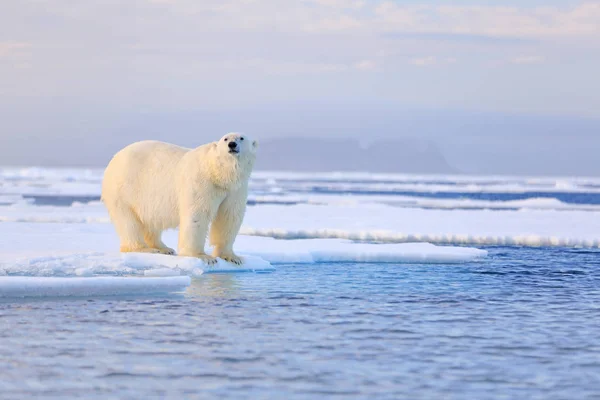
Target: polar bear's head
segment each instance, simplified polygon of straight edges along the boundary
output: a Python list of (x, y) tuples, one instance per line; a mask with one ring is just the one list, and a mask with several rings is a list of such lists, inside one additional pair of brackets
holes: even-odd
[(252, 140), (249, 136), (239, 133), (233, 132), (225, 135), (216, 143), (220, 154), (227, 154), (236, 157), (242, 157), (252, 155), (254, 155), (258, 145), (257, 140)]

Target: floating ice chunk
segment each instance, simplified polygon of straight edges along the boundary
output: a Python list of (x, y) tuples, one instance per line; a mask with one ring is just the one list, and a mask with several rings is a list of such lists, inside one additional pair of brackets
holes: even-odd
[(110, 223), (110, 219), (105, 207), (100, 203), (92, 202), (88, 204), (74, 205), (70, 207), (52, 206), (45, 205), (43, 206), (37, 206), (25, 204), (14, 204), (10, 206), (4, 206), (0, 205), (0, 222), (26, 222), (49, 223), (61, 222), (66, 223)]
[(0, 297), (7, 298), (39, 297), (88, 296), (99, 296), (145, 294), (171, 293), (184, 291), (186, 287), (190, 285), (191, 280), (188, 276), (176, 277), (146, 278), (124, 277), (89, 277), (83, 278), (31, 277), (1, 276), (0, 281)]
[(527, 210), (516, 211), (462, 210), (435, 210), (400, 208), (377, 204), (365, 204), (349, 206), (321, 206), (303, 204), (292, 206), (270, 205), (249, 208), (240, 233), (244, 235), (263, 236), (281, 239), (295, 239), (324, 238), (393, 243), (427, 242), (432, 244), (552, 246), (600, 247), (600, 239), (598, 235), (600, 212)]
[(93, 276), (94, 274), (94, 268), (82, 267), (80, 268), (75, 269), (75, 275), (80, 276)]
[(180, 272), (178, 270), (169, 268), (159, 268), (155, 269), (145, 270), (144, 273), (145, 276), (154, 277), (163, 277), (176, 276), (180, 276)]
[[(8, 206), (8, 205), (12, 206), (17, 205), (21, 206), (30, 205), (33, 203), (33, 199), (28, 199), (24, 198), (19, 194), (12, 194), (4, 195), (0, 194), (0, 205), (4, 206)], [(1, 187), (1, 183), (0, 181), (0, 185)]]
[(99, 274), (106, 275), (117, 275), (134, 274), (137, 272), (123, 265), (121, 258), (118, 254), (92, 253), (79, 253), (77, 254), (61, 254), (30, 256), (22, 255), (13, 259), (7, 257), (3, 257), (0, 266), (5, 272), (11, 275), (18, 275), (44, 277), (69, 276), (91, 276)]
[(57, 277), (55, 276), (135, 275), (154, 276), (159, 277), (185, 275), (194, 276), (199, 276), (204, 273), (219, 272), (237, 272), (270, 271), (275, 270), (269, 262), (255, 256), (243, 256), (244, 264), (238, 266), (219, 259), (216, 265), (208, 266), (202, 261), (196, 258), (143, 253), (84, 253), (82, 254), (66, 254), (46, 256), (23, 256), (13, 259), (3, 256), (0, 265), (0, 269), (4, 274), (15, 275)]
[(259, 257), (255, 256), (242, 256), (244, 263), (240, 265), (233, 264), (217, 258), (217, 263), (213, 265), (208, 265), (198, 258), (190, 257), (182, 257), (158, 254), (138, 253), (126, 253), (122, 255), (124, 266), (136, 269), (140, 269), (150, 267), (156, 268), (161, 267), (165, 269), (175, 269), (183, 271), (187, 274), (197, 276), (198, 270), (202, 270), (206, 273), (227, 272), (241, 272), (270, 271), (274, 270), (270, 263)]
[(487, 256), (487, 251), (473, 248), (437, 246), (427, 243), (384, 244), (364, 243), (356, 243), (348, 240), (332, 239), (278, 240), (272, 238), (245, 237), (237, 244), (240, 250), (247, 254), (256, 254), (274, 264), (291, 264), (344, 262), (353, 263), (461, 263), (478, 260)]
[[(487, 256), (487, 251), (471, 248), (449, 247), (442, 247), (427, 243), (393, 244), (384, 245), (380, 244), (362, 243), (353, 243), (349, 241), (339, 242), (335, 249), (329, 249), (323, 248), (318, 250), (314, 249), (311, 253), (315, 262), (350, 262), (393, 263), (460, 263), (480, 259)], [(353, 257), (347, 255), (352, 253)]]

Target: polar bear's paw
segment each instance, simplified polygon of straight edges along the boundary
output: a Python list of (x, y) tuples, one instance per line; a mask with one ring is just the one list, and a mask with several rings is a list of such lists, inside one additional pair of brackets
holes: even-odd
[(178, 255), (182, 257), (191, 257), (199, 259), (208, 265), (213, 265), (217, 263), (217, 258), (206, 254), (204, 253), (200, 253), (184, 251), (180, 251)]
[(239, 265), (243, 264), (243, 259), (240, 257), (234, 254), (230, 254), (232, 255), (221, 255), (220, 258), (226, 261), (234, 264)]
[(170, 255), (175, 255), (175, 250), (172, 249), (167, 247), (163, 247), (165, 248), (160, 248), (156, 249), (157, 253), (161, 254)]
[(198, 258), (208, 265), (212, 265), (216, 264), (218, 260), (214, 257), (204, 254), (199, 254), (194, 257)]

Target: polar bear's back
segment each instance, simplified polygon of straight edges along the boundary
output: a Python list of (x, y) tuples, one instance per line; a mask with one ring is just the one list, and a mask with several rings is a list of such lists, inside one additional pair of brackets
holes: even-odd
[(176, 179), (177, 166), (183, 157), (190, 149), (158, 141), (142, 141), (131, 144), (115, 154), (105, 170), (102, 187), (102, 199), (110, 212), (111, 208), (130, 207), (143, 223), (152, 222), (156, 229), (167, 229), (177, 225), (177, 196), (175, 183)]

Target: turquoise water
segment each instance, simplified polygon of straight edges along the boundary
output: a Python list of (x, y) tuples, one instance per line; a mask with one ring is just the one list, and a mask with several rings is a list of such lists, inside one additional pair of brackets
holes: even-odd
[(164, 297), (73, 299), (0, 302), (0, 398), (204, 398), (259, 399), (263, 398), (482, 399), (573, 399), (600, 398), (600, 251), (571, 249), (493, 248), (487, 261), (462, 265), (328, 264), (314, 265), (285, 265), (268, 274), (213, 274), (196, 278), (186, 294)]

